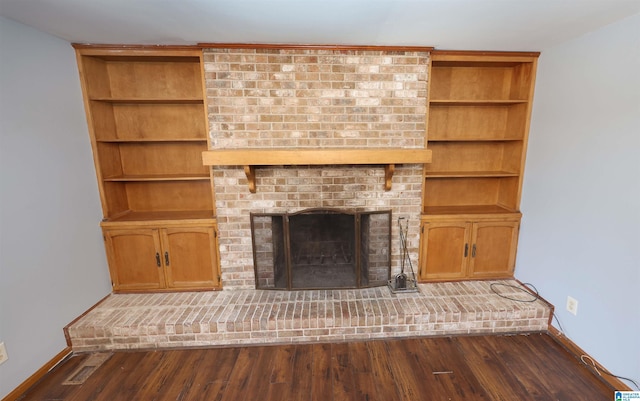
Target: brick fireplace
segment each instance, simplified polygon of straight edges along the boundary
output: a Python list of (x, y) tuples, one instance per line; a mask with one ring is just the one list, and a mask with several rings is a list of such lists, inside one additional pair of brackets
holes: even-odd
[[(244, 48), (204, 48), (205, 74), (211, 149), (203, 154), (203, 163), (212, 165), (219, 238), (223, 291), (131, 294), (113, 294), (64, 329), (69, 343), (75, 351), (162, 348), (241, 344), (340, 341), (390, 337), (533, 332), (546, 330), (554, 308), (541, 299), (537, 299), (515, 280), (420, 283), (418, 292), (396, 293), (385, 287), (333, 289), (322, 288), (294, 290), (257, 289), (252, 238), (252, 216), (296, 215), (308, 210), (338, 210), (346, 214), (391, 212), (391, 246), (387, 248), (391, 277), (399, 272), (403, 253), (400, 246), (399, 218), (407, 229), (407, 245), (410, 262), (417, 267), (423, 179), (421, 163), (429, 162), (425, 146), (427, 85), (430, 56), (428, 51), (353, 50)], [(207, 154), (233, 154), (233, 163), (208, 163)], [(263, 163), (265, 152), (297, 159), (291, 163), (279, 156), (275, 162)], [(276, 274), (262, 276), (266, 285), (276, 280)], [(342, 155), (340, 160), (324, 164), (334, 154)], [(307, 155), (321, 153), (320, 164)], [(393, 161), (381, 158), (394, 151)], [(357, 153), (357, 163), (351, 162)]]
[[(214, 149), (300, 149), (425, 148), (428, 52), (363, 50), (209, 48), (204, 50), (205, 72), (211, 144)], [(417, 266), (422, 187), (422, 164), (405, 164), (396, 166), (391, 189), (385, 190), (385, 171), (374, 163), (371, 165), (275, 166), (255, 168), (256, 193), (250, 193), (242, 166), (214, 166), (214, 183), (218, 224), (223, 288), (227, 290), (255, 288), (255, 280), (250, 217), (250, 213), (294, 213), (307, 208), (323, 208), (342, 209), (348, 212), (391, 210), (393, 220), (403, 217), (409, 221), (408, 244), (410, 257)], [(398, 226), (392, 224), (391, 275), (397, 273), (401, 264)]]

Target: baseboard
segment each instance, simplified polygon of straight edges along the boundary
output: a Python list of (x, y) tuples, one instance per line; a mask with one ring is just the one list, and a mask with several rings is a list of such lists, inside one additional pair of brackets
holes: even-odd
[[(583, 356), (589, 357), (596, 365), (600, 371), (607, 371), (602, 365), (589, 355), (577, 345), (574, 342), (553, 326), (549, 325), (548, 331), (552, 338), (577, 358), (579, 359)], [(588, 369), (595, 375), (609, 385), (613, 390), (628, 391), (633, 391), (633, 389), (616, 377), (606, 374), (599, 375), (593, 368)]]
[(6, 396), (1, 401), (15, 401), (21, 396), (30, 388), (46, 375), (50, 370), (71, 355), (72, 351), (71, 347), (67, 347), (56, 355), (22, 383)]

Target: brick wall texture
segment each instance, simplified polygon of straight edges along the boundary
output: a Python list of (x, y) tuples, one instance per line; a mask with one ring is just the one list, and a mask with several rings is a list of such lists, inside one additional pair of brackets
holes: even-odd
[[(213, 49), (204, 50), (206, 84), (211, 147), (215, 149), (274, 148), (421, 148), (425, 145), (428, 52), (367, 51), (248, 49)], [(249, 213), (273, 213), (294, 212), (308, 208), (342, 208), (348, 210), (392, 210), (394, 222), (401, 216), (409, 219), (409, 250), (413, 265), (417, 267), (422, 186), (422, 165), (409, 164), (396, 167), (391, 191), (384, 191), (384, 171), (382, 166), (282, 166), (256, 169), (256, 194), (249, 193), (243, 167), (214, 167), (214, 182), (219, 232), (223, 289), (246, 289), (255, 287), (255, 282)], [(398, 227), (393, 223), (392, 275), (399, 271), (401, 254)]]

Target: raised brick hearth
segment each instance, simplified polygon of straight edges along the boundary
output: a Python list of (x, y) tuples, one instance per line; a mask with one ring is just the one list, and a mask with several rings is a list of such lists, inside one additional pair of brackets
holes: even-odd
[[(211, 292), (160, 293), (150, 294), (112, 294), (99, 305), (65, 329), (74, 351), (164, 348), (248, 344), (339, 341), (391, 337), (483, 334), (543, 331), (547, 330), (552, 308), (545, 301), (519, 302), (503, 298), (495, 294), (489, 286), (495, 281), (471, 281), (465, 282), (420, 284), (420, 293), (394, 295), (385, 287), (355, 290), (318, 290), (296, 291), (246, 290)], [(517, 299), (531, 299), (530, 295), (506, 286), (497, 286), (497, 290), (502, 294)], [(519, 285), (516, 281), (509, 280), (496, 283)]]

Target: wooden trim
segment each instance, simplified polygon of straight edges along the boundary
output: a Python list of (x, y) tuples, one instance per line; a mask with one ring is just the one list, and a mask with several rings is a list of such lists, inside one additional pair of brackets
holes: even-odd
[(430, 52), (434, 55), (451, 56), (471, 56), (475, 57), (479, 56), (514, 57), (539, 57), (540, 52), (530, 51), (486, 51), (452, 50), (436, 49), (432, 46), (387, 46), (365, 45), (335, 45), (323, 44), (319, 45), (309, 44), (278, 44), (256, 43), (220, 43), (201, 42), (191, 45), (159, 45), (119, 44), (106, 44), (72, 43), (71, 46), (75, 49), (85, 49), (108, 50), (116, 51), (121, 50), (132, 51), (130, 50), (153, 51), (174, 51), (197, 50), (204, 48), (252, 49), (309, 50), (333, 50), (338, 51), (359, 50), (364, 51), (368, 50), (373, 51), (403, 51)]
[(23, 382), (5, 397), (2, 401), (15, 401), (40, 380), (53, 368), (72, 354), (72, 350), (71, 347), (67, 347), (61, 351)]
[(435, 50), (431, 53), (431, 61), (437, 65), (444, 63), (465, 63), (468, 65), (477, 65), (475, 66), (487, 65), (490, 63), (505, 63), (508, 65), (513, 65), (513, 63), (531, 63), (537, 60), (539, 56), (540, 52), (505, 52), (465, 51), (441, 51)]
[(195, 45), (140, 45), (110, 44), (96, 44), (76, 43), (72, 43), (71, 46), (75, 49), (89, 49), (112, 50), (152, 50), (156, 51), (169, 50), (200, 50), (202, 47)]
[[(604, 371), (609, 371), (605, 368), (570, 339), (557, 329), (550, 325), (548, 331), (552, 338), (570, 353), (580, 360), (582, 356), (587, 356), (595, 363), (599, 370)], [(626, 391), (633, 391), (633, 389), (616, 377), (607, 374), (599, 375), (593, 368), (589, 368), (588, 370), (609, 385), (613, 390)]]
[(308, 44), (271, 44), (249, 43), (208, 43), (204, 42), (197, 45), (202, 48), (216, 48), (239, 49), (267, 49), (290, 50), (321, 50), (344, 51), (400, 51), (423, 52), (430, 52), (435, 48), (428, 46), (385, 46), (363, 45), (330, 45), (324, 44), (320, 45)]
[(416, 164), (430, 163), (432, 158), (432, 150), (424, 149), (359, 149), (326, 148), (322, 149), (228, 149), (204, 151), (202, 154), (204, 166), (243, 166), (251, 194), (256, 192), (255, 173), (255, 166), (326, 165), (385, 165), (385, 191), (391, 190), (393, 176), (395, 169), (395, 164)]
[(73, 320), (63, 328), (63, 330), (66, 342), (68, 347), (72, 347), (72, 345), (70, 337), (68, 332), (68, 328), (74, 324), (79, 320), (101, 304), (112, 294), (108, 294), (101, 299), (99, 301)]
[(539, 57), (540, 52), (501, 51), (481, 51), (459, 50), (446, 50), (434, 49), (432, 52), (433, 55), (452, 56), (471, 56), (476, 57), (481, 56), (485, 57), (486, 56), (515, 57)]
[[(100, 223), (100, 227), (109, 229), (120, 228), (145, 227), (155, 228), (159, 226), (168, 227), (185, 227), (189, 226), (196, 227), (200, 227), (204, 225), (216, 224), (216, 218), (212, 216), (205, 218), (197, 218), (189, 217), (184, 214), (175, 214), (176, 217), (171, 219), (161, 217), (165, 213), (160, 212), (156, 213), (150, 212), (148, 214), (138, 213), (133, 214), (130, 219), (126, 218), (115, 218), (104, 220)], [(172, 214), (172, 212), (167, 212), (168, 214)]]
[(78, 69), (82, 93), (83, 93), (83, 101), (89, 136), (92, 152), (92, 158), (96, 175), (101, 205), (103, 216), (107, 216), (109, 212), (107, 205), (105, 192), (103, 187), (102, 174), (98, 159), (98, 145), (96, 139), (92, 113), (90, 111), (90, 101), (86, 95), (88, 92), (85, 76), (84, 65), (80, 51), (76, 50), (76, 61)]
[(130, 50), (161, 50), (199, 50), (203, 48), (251, 49), (269, 49), (292, 50), (311, 50), (356, 51), (397, 51), (428, 52), (433, 51), (435, 47), (429, 46), (386, 46), (364, 45), (349, 45), (323, 44), (319, 45), (311, 44), (283, 44), (261, 43), (216, 43), (203, 42), (191, 45), (145, 45), (101, 44), (77, 43), (71, 43), (73, 48), (78, 49), (122, 50), (132, 51)]
[(535, 83), (536, 83), (538, 59), (536, 57), (531, 64), (531, 79), (528, 97), (529, 101), (527, 105), (526, 118), (524, 128), (521, 154), (520, 167), (519, 182), (516, 197), (516, 206), (521, 204), (523, 184), (526, 165), (526, 161), (529, 138), (531, 127), (531, 122), (534, 100)]
[[(151, 48), (146, 49), (140, 48), (124, 48), (120, 49), (114, 48), (87, 48), (85, 49), (77, 49), (77, 52), (82, 56), (93, 56), (105, 59), (109, 57), (116, 58), (121, 57), (130, 60), (144, 58), (147, 62), (149, 57), (155, 57), (164, 61), (171, 59), (175, 61), (176, 58), (185, 59), (189, 58), (196, 59), (203, 50), (195, 48), (187, 49), (173, 49)], [(202, 99), (192, 99), (192, 102), (202, 101)]]
[(209, 166), (251, 165), (255, 166), (276, 165), (365, 165), (388, 164), (416, 164), (429, 163), (431, 159), (431, 150), (422, 148), (394, 149), (385, 148), (377, 149), (354, 149), (334, 148), (312, 149), (275, 149), (231, 149), (211, 150), (203, 152), (203, 164)]
[(106, 58), (109, 57), (125, 57), (128, 59), (133, 59), (136, 57), (181, 58), (202, 58), (202, 49), (195, 46), (151, 46), (101, 45), (80, 45), (72, 44), (79, 56), (93, 56)]

